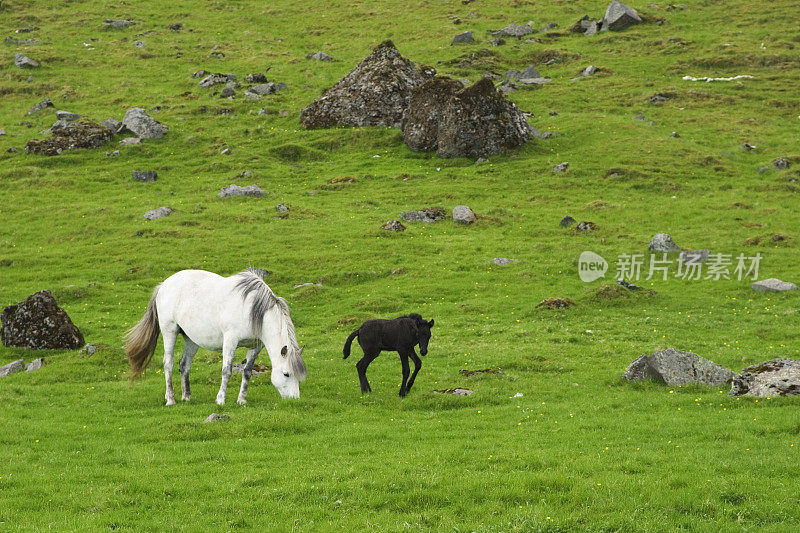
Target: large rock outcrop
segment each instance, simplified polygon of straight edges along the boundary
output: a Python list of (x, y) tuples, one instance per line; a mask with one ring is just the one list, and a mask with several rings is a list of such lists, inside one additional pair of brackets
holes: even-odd
[(407, 146), (413, 151), (432, 151), (438, 149), (438, 138), (439, 124), (445, 107), (455, 94), (464, 88), (461, 82), (447, 77), (435, 77), (414, 89), (412, 98), (404, 115), (402, 127), (404, 140)]
[(609, 5), (602, 22), (602, 26), (601, 30), (605, 31), (609, 30), (616, 31), (624, 29), (633, 24), (641, 23), (642, 20), (634, 9), (621, 2), (614, 0)]
[(463, 157), (480, 157), (502, 153), (507, 149), (524, 144), (533, 133), (521, 111), (511, 102), (505, 99), (496, 89), (490, 79), (484, 78), (474, 84), (457, 92), (447, 103), (442, 112), (438, 127), (438, 141), (437, 154), (442, 158)]
[(419, 67), (399, 53), (391, 41), (385, 41), (379, 45), (349, 73), (321, 96), (301, 111), (301, 122), (304, 127), (310, 129), (331, 127), (339, 125), (348, 126), (377, 126), (400, 127), (402, 122), (403, 114), (412, 97), (413, 89), (435, 76), (435, 69), (426, 67)]
[(33, 139), (27, 142), (25, 148), (26, 153), (42, 154), (51, 156), (60, 154), (62, 151), (80, 148), (95, 148), (100, 147), (113, 139), (113, 132), (97, 123), (89, 121), (72, 122), (60, 128), (53, 130), (51, 138), (39, 140)]
[(630, 381), (635, 381), (651, 379), (665, 383), (671, 386), (676, 386), (694, 383), (716, 386), (724, 385), (731, 382), (736, 376), (735, 372), (693, 353), (672, 349), (658, 351), (651, 354), (644, 354), (631, 363), (622, 377)]
[(5, 346), (19, 347), (33, 349), (76, 349), (81, 347), (85, 344), (83, 335), (73, 323), (65, 311), (57, 305), (56, 301), (48, 290), (44, 290), (30, 296), (22, 302), (6, 307), (0, 316), (2, 323), (0, 327), (0, 337)]
[(733, 381), (730, 393), (731, 396), (759, 396), (757, 397), (800, 395), (800, 361), (788, 359), (774, 359), (746, 367)]

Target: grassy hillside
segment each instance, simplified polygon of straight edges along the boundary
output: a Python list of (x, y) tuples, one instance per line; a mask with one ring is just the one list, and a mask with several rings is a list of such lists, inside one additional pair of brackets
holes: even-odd
[[(625, 383), (619, 377), (635, 357), (667, 346), (692, 351), (735, 370), (774, 357), (798, 358), (797, 294), (755, 294), (748, 280), (640, 280), (655, 296), (607, 290), (618, 254), (645, 253), (654, 233), (667, 232), (686, 249), (761, 256), (761, 276), (798, 282), (798, 140), (800, 36), (789, 2), (686, 1), (684, 10), (633, 3), (647, 23), (586, 38), (568, 29), (583, 14), (602, 18), (605, 2), (365, 1), (350, 3), (225, 1), (129, 2), (13, 0), (1, 2), (2, 38), (40, 40), (39, 46), (0, 43), (0, 169), (4, 198), (0, 206), (0, 301), (5, 306), (48, 288), (99, 352), (38, 352), (0, 347), (0, 363), (46, 356), (45, 368), (0, 379), (0, 528), (12, 530), (378, 530), (528, 531), (794, 530), (800, 526), (799, 460), (800, 420), (796, 398), (733, 399), (722, 389)], [(309, 370), (299, 401), (281, 401), (266, 375), (253, 380), (246, 408), (233, 403), (239, 378), (232, 378), (228, 406), (215, 406), (221, 356), (202, 350), (194, 360), (192, 403), (163, 407), (164, 382), (157, 363), (131, 387), (120, 336), (142, 316), (153, 286), (179, 269), (201, 268), (228, 275), (249, 266), (269, 269), (269, 286), (288, 300)], [(553, 82), (509, 95), (539, 130), (562, 132), (482, 163), (409, 152), (395, 128), (302, 130), (299, 111), (387, 38), (404, 56), (455, 77), (471, 79), (533, 64)], [(430, 351), (409, 397), (399, 399), (400, 365), (395, 354), (384, 354), (369, 367), (373, 394), (360, 396), (354, 357), (341, 361), (343, 339), (365, 319), (412, 313), (436, 319)], [(24, 154), (24, 143), (53, 124), (57, 108), (100, 121), (142, 106), (171, 129), (164, 138), (129, 146), (70, 151), (53, 158)], [(259, 101), (218, 99), (190, 75), (200, 69), (244, 75), (259, 71), (288, 88)], [(400, 234), (379, 229), (403, 210), (468, 204), (480, 217), (473, 226), (411, 224)], [(538, 28), (555, 21), (555, 31), (492, 48), (487, 30), (530, 21)], [(577, 256), (591, 249), (612, 263), (606, 279), (587, 284), (578, 279)], [(217, 198), (221, 186), (259, 184), (266, 198)], [(578, 306), (564, 310), (536, 309), (539, 300), (556, 296), (573, 298)], [(566, 214), (598, 224), (592, 233), (558, 227)], [(682, 76), (754, 76), (737, 82), (696, 83)], [(500, 367), (508, 376), (463, 377), (458, 370)], [(474, 395), (460, 399), (431, 391), (456, 386), (474, 388)], [(17, 51), (41, 62), (32, 72), (13, 67)], [(165, 219), (145, 222), (142, 214), (163, 205), (176, 211)], [(472, 29), (478, 42), (451, 47), (452, 35)], [(157, 170), (155, 183), (133, 182), (131, 170)], [(47, 96), (56, 107), (28, 116), (27, 109)], [(128, 29), (108, 30), (102, 20), (133, 18)], [(338, 59), (330, 64), (304, 59), (319, 49)], [(202, 424), (211, 411), (231, 415), (229, 423)], [(600, 68), (594, 76), (571, 82), (589, 64)], [(771, 160), (785, 155), (793, 167), (776, 171)], [(519, 259), (505, 268), (490, 263), (495, 256)], [(564, 160), (571, 164), (566, 174), (550, 170)], [(281, 202), (290, 208), (286, 218), (274, 208)], [(656, 92), (670, 100), (651, 104)]]

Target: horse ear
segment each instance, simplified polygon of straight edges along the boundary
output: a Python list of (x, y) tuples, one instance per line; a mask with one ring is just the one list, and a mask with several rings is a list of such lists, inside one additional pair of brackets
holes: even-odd
[(287, 358), (288, 350), (287, 346), (284, 346), (281, 350), (281, 356), (285, 358), (286, 356)]
[(301, 347), (299, 354), (298, 352), (298, 357), (302, 355), (304, 351), (305, 347), (304, 345), (303, 347)]
[(429, 328), (432, 328), (434, 325), (434, 319), (431, 319), (428, 323)]

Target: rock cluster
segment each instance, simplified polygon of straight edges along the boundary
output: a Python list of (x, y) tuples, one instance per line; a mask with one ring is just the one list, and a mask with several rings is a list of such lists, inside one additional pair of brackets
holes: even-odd
[(25, 148), (26, 153), (42, 154), (51, 156), (60, 154), (62, 151), (80, 148), (96, 148), (102, 146), (113, 139), (113, 132), (99, 124), (89, 121), (73, 122), (54, 130), (50, 139), (37, 140), (33, 139), (27, 142)]
[(5, 308), (0, 316), (2, 323), (0, 327), (0, 337), (4, 345), (8, 346), (35, 349), (76, 349), (81, 347), (85, 344), (83, 335), (73, 323), (65, 311), (57, 305), (56, 301), (48, 290), (43, 290), (30, 296), (25, 300)]
[(643, 22), (636, 10), (621, 2), (614, 0), (609, 5), (602, 20), (598, 20), (591, 18), (587, 15), (583, 17), (572, 26), (571, 31), (589, 36), (601, 31), (617, 31), (622, 30), (634, 24)]
[(440, 208), (428, 208), (416, 211), (402, 212), (400, 216), (404, 220), (410, 222), (423, 222), (427, 223), (436, 222), (445, 218), (445, 211)]
[(229, 185), (231, 186), (223, 187), (218, 195), (220, 198), (224, 198), (232, 196), (242, 196), (263, 197), (265, 193), (259, 186), (254, 184), (244, 187), (233, 184)]

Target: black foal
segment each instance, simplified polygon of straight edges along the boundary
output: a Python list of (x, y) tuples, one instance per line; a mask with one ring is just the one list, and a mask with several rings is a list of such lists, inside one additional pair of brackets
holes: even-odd
[[(402, 382), (399, 394), (403, 398), (410, 390), (421, 367), (421, 361), (414, 350), (414, 346), (419, 344), (421, 356), (426, 356), (434, 320), (426, 321), (418, 314), (410, 314), (390, 320), (379, 319), (366, 321), (346, 339), (343, 351), (345, 360), (349, 355), (353, 339), (357, 337), (364, 354), (362, 358), (356, 365), (359, 377), (362, 393), (371, 392), (371, 388), (366, 376), (367, 366), (384, 350), (398, 352), (402, 363)], [(409, 358), (414, 362), (415, 368), (410, 377)]]

